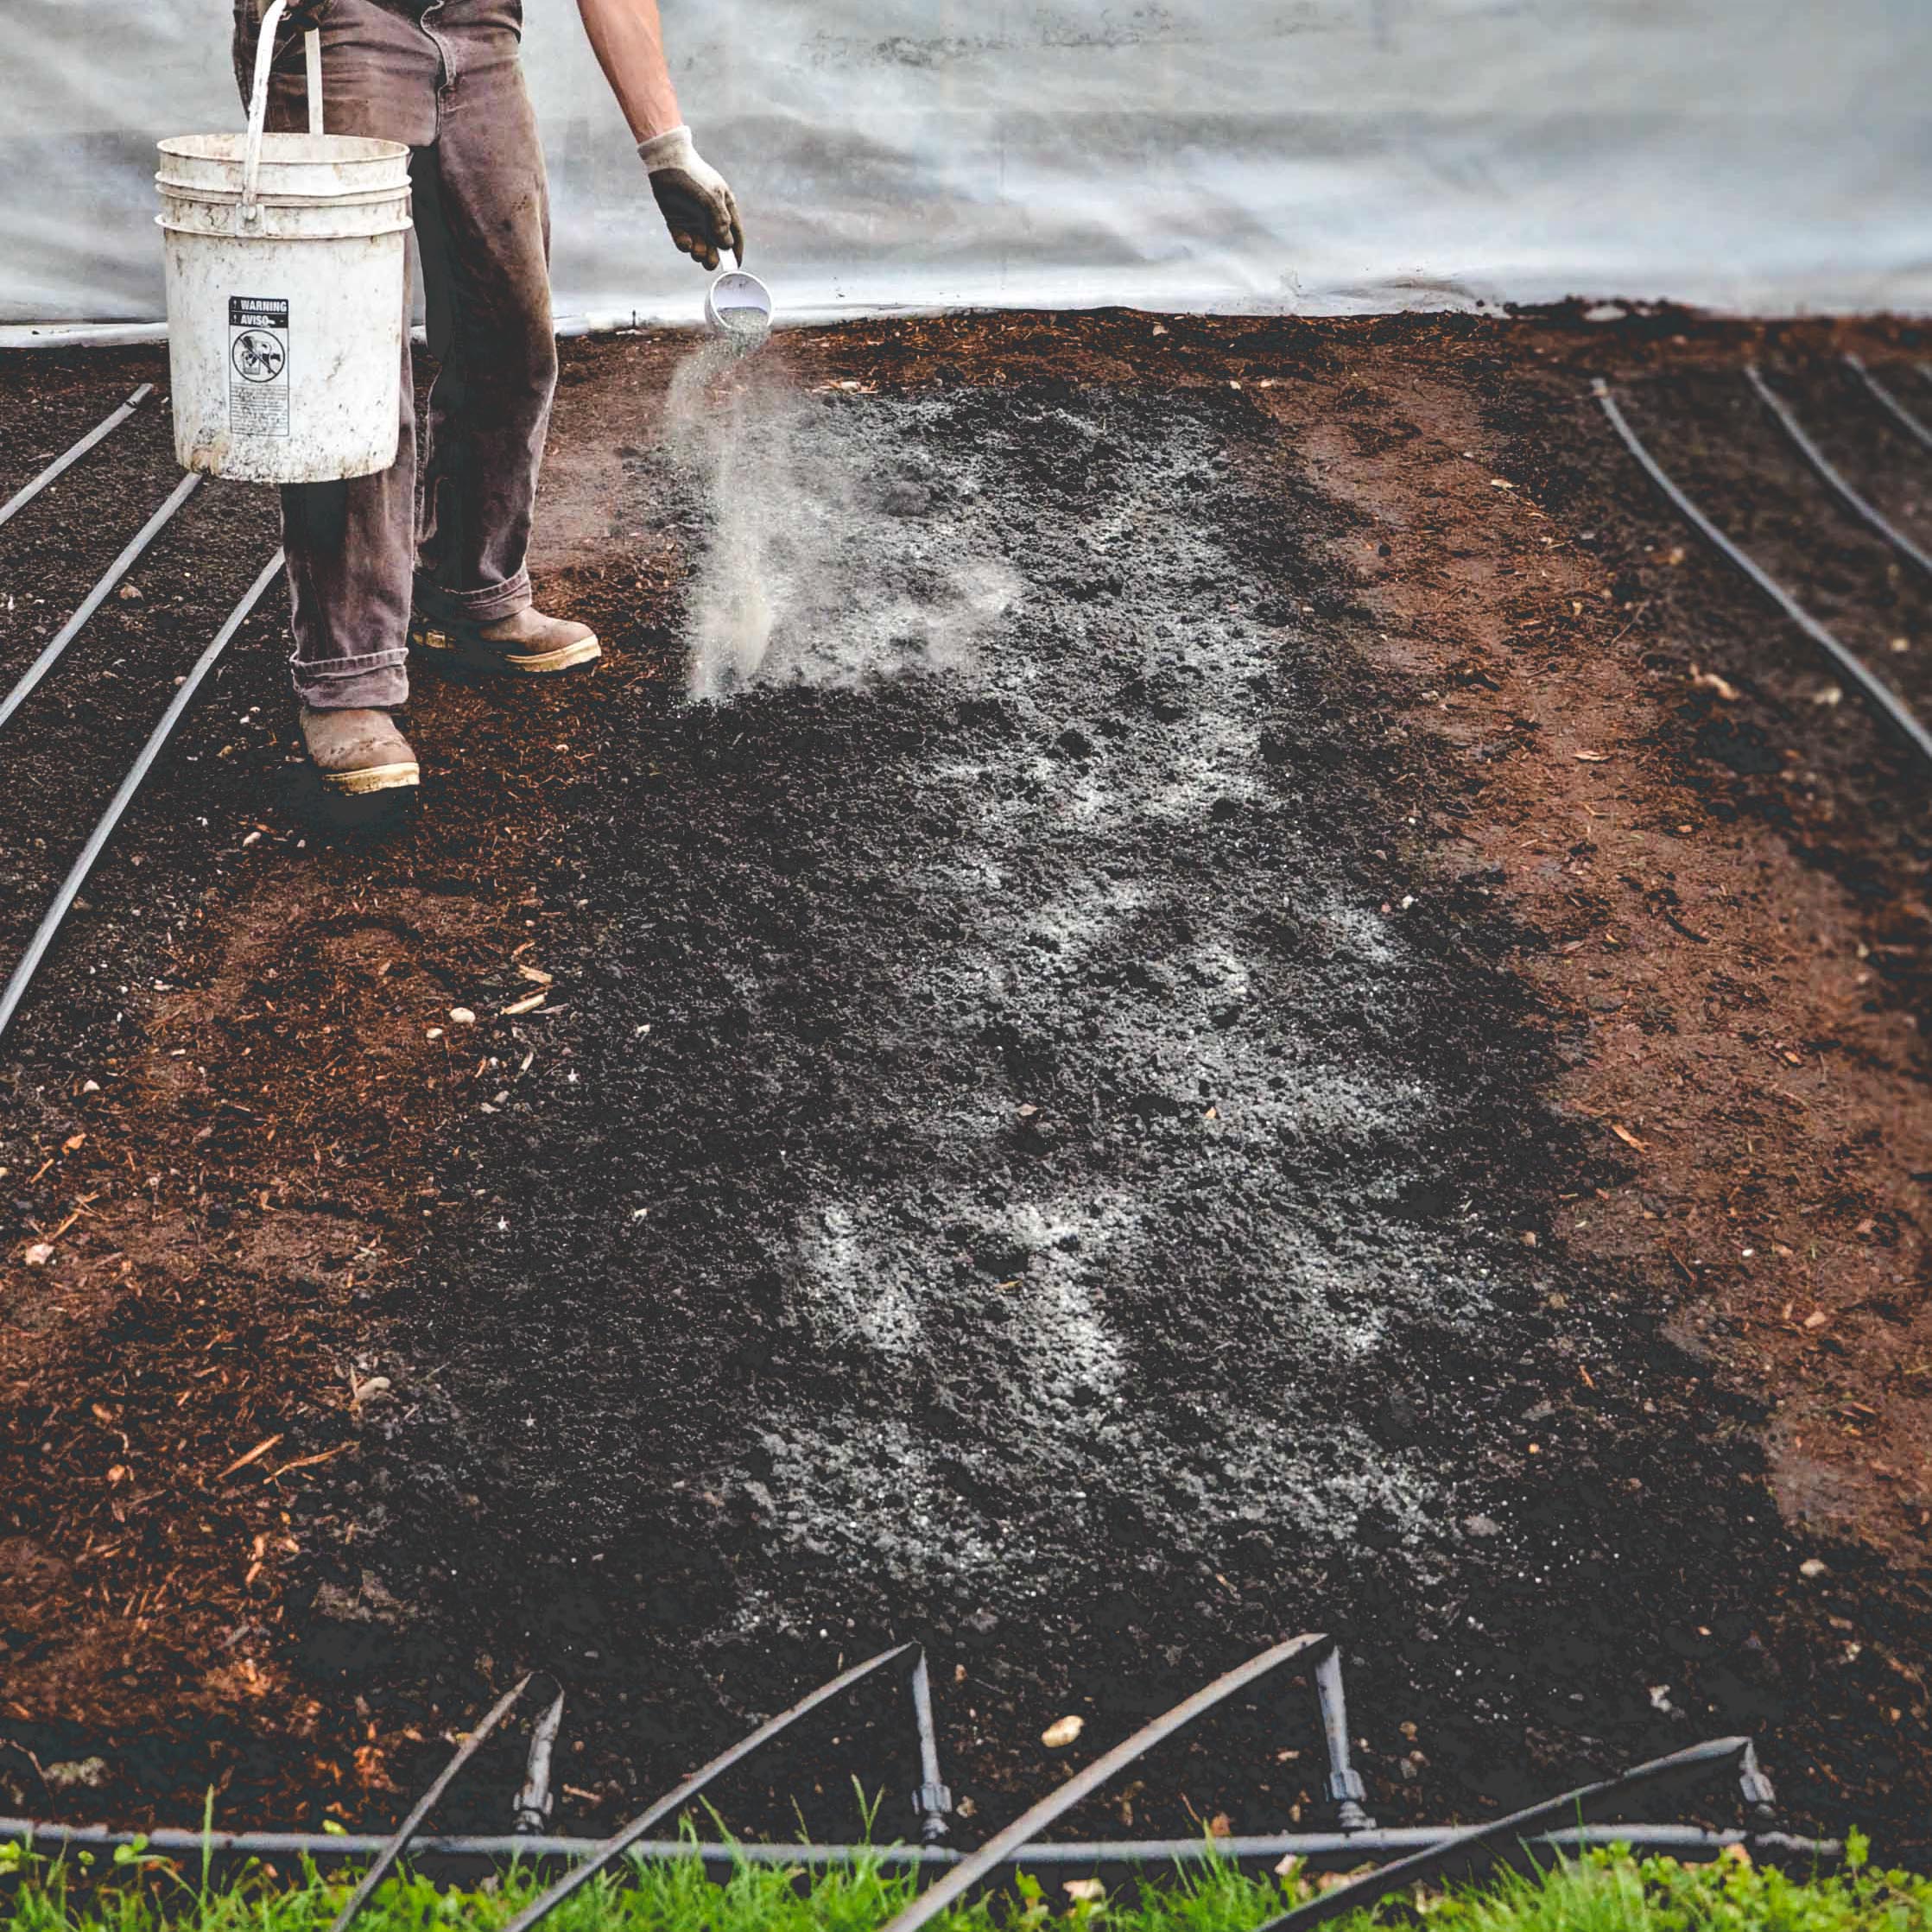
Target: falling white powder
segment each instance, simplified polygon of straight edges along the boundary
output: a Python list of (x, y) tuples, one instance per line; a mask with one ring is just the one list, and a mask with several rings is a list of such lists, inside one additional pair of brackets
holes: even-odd
[(773, 364), (732, 338), (717, 338), (693, 351), (673, 376), (665, 421), (669, 456), (700, 500), (706, 535), (687, 592), (690, 696), (719, 700), (752, 683), (861, 684), (893, 673), (963, 668), (1017, 601), (1021, 580), (1005, 563), (960, 550), (955, 524), (942, 537), (927, 520), (944, 481), (928, 478), (916, 447), (882, 456), (876, 423), (862, 419), (862, 403), (833, 392), (801, 393)]

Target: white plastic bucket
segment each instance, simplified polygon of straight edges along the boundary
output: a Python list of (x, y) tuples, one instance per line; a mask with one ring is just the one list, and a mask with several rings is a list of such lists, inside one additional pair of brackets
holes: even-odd
[(263, 132), (275, 38), (286, 1), (276, 0), (264, 16), (246, 134), (185, 136), (160, 143), (160, 172), (175, 447), (183, 467), (230, 478), (278, 484), (337, 480), (383, 471), (396, 461), (409, 207), (409, 148), (401, 143), (328, 136), (321, 131), (319, 58), (310, 37), (308, 134)]

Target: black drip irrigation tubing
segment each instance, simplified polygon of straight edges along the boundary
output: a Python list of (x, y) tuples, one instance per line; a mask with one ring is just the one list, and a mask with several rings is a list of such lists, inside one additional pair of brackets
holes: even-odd
[(1878, 716), (1925, 761), (1932, 766), (1932, 736), (1892, 691), (1845, 645), (1709, 518), (1656, 461), (1624, 415), (1606, 381), (1597, 378), (1592, 390), (1617, 434), (1662, 493), (1704, 537), (1808, 637), (1857, 691)]
[(1884, 384), (1872, 374), (1860, 356), (1847, 352), (1843, 360), (1858, 376), (1867, 390), (1900, 427), (1928, 450), (1932, 450), (1932, 428), (1914, 414)]
[[(1001, 1860), (1001, 1870), (1179, 1867), (1223, 1861), (1245, 1865), (1296, 1857), (1315, 1864), (1394, 1855), (1441, 1845), (1456, 1833), (1451, 1826), (1428, 1826), (1220, 1838), (1071, 1841), (1030, 1845)], [(0, 1842), (55, 1855), (80, 1851), (110, 1853), (122, 1848), (172, 1858), (313, 1861), (323, 1868), (371, 1859), (391, 1841), (384, 1836), (354, 1833), (235, 1832), (162, 1828), (143, 1833), (0, 1818)], [(943, 1870), (962, 1864), (968, 1854), (953, 1848), (901, 1844), (711, 1843), (687, 1839), (644, 1840), (628, 1848), (630, 1860), (649, 1863), (688, 1861), (728, 1871), (740, 1865), (796, 1865), (817, 1871), (868, 1860), (893, 1870)], [(1736, 1845), (1770, 1859), (1839, 1860), (1842, 1843), (1773, 1831), (1715, 1829), (1681, 1824), (1579, 1825), (1535, 1834), (1523, 1842), (1561, 1852), (1622, 1845), (1641, 1852), (1708, 1861)], [(497, 1865), (579, 1860), (597, 1851), (602, 1840), (570, 1836), (513, 1833), (425, 1836), (413, 1840), (409, 1854), (415, 1862)]]
[(278, 549), (182, 681), (77, 858), (0, 995), (0, 1036), (3, 1036), (25, 996), (31, 981), (95, 864), (179, 721), (215, 664), (281, 573), (284, 558)]
[[(86, 880), (172, 732), (212, 669), (283, 567), (283, 554), (277, 551), (188, 673), (90, 835), (0, 994), (0, 1036), (3, 1036)], [(0, 702), (0, 726), (5, 725), (123, 580), (206, 479), (200, 472), (186, 474), (90, 591), (83, 601)], [(0, 525), (124, 421), (153, 394), (153, 384), (142, 384), (121, 405), (0, 509)]]
[(200, 472), (190, 472), (185, 477), (92, 588), (80, 605), (0, 703), (0, 726), (3, 726), (67, 648), (112, 591), (205, 479)]
[(3, 504), (0, 504), (0, 526), (3, 526), (22, 509), (129, 419), (154, 392), (154, 384), (143, 383), (114, 411), (51, 463)]
[(1932, 578), (1932, 556), (1897, 528), (1833, 465), (1800, 423), (1791, 408), (1768, 385), (1756, 364), (1747, 364), (1745, 372), (1748, 382), (1810, 467), (1844, 504), (1860, 520), (1929, 578)]
[[(1366, 1815), (1361, 1779), (1349, 1766), (1340, 1654), (1327, 1637), (1311, 1632), (1276, 1645), (1193, 1694), (1076, 1774), (977, 1851), (966, 1853), (934, 1842), (933, 1804), (943, 1800), (938, 1830), (953, 1807), (941, 1781), (924, 1649), (903, 1644), (852, 1667), (729, 1748), (607, 1840), (548, 1834), (553, 1758), (564, 1707), (561, 1688), (535, 1719), (511, 1834), (415, 1836), (435, 1803), (530, 1687), (525, 1676), (499, 1700), (391, 1835), (163, 1829), (142, 1834), (0, 1818), (0, 1841), (48, 1853), (143, 1850), (166, 1856), (314, 1862), (324, 1867), (371, 1861), (331, 1932), (346, 1932), (386, 1873), (404, 1856), (453, 1865), (563, 1863), (567, 1868), (504, 1932), (529, 1932), (589, 1879), (618, 1862), (695, 1861), (725, 1874), (745, 1865), (820, 1870), (866, 1861), (933, 1882), (883, 1932), (912, 1932), (998, 1872), (1143, 1870), (1214, 1863), (1359, 1865), (1365, 1858), (1391, 1861), (1270, 1923), (1274, 1932), (1367, 1903), (1404, 1884), (1515, 1855), (1560, 1854), (1613, 1845), (1689, 1859), (1708, 1859), (1741, 1846), (1755, 1858), (1802, 1868), (1840, 1862), (1843, 1843), (1777, 1829), (1774, 1792), (1748, 1738), (1717, 1739), (1481, 1825), (1378, 1828)], [(1117, 1774), (1206, 1711), (1312, 1652), (1335, 1829), (1236, 1837), (1038, 1842), (1038, 1834)], [(677, 1814), (713, 1780), (811, 1712), (890, 1665), (907, 1665), (924, 1784), (911, 1796), (923, 1844), (715, 1843), (649, 1837), (649, 1827)], [(1678, 1823), (1609, 1825), (1587, 1821), (1646, 1792), (1726, 1771), (1733, 1774), (1751, 1823), (1732, 1830)]]

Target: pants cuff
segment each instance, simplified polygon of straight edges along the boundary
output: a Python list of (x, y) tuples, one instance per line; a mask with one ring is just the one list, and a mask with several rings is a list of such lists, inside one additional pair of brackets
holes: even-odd
[(352, 668), (343, 670), (294, 661), (291, 664), (292, 682), (297, 698), (314, 710), (362, 709), (393, 710), (408, 703), (409, 694), (406, 651), (383, 653), (355, 661)]
[(530, 579), (527, 568), (503, 583), (476, 589), (452, 591), (420, 574), (415, 580), (415, 594), (416, 605), (426, 615), (439, 616), (475, 624), (489, 624), (513, 616), (531, 606), (532, 599)]

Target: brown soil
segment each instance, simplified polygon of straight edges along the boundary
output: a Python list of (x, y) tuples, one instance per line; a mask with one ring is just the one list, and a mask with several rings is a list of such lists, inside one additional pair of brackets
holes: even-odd
[[(1571, 378), (1460, 393), (1404, 356), (1363, 371), (1339, 411), (1300, 389), (1269, 399), (1325, 484), (1364, 514), (1354, 573), (1388, 634), (1390, 661), (1435, 692), (1430, 720), (1485, 775), (1458, 833), (1552, 946), (1524, 967), (1568, 1024), (1567, 1108), (1595, 1125), (1629, 1180), (1557, 1206), (1536, 1237), (1581, 1255), (1638, 1264), (1679, 1303), (1675, 1331), (1777, 1404), (1772, 1461), (1787, 1516), (1824, 1535), (1848, 1534), (1904, 1564), (1923, 1562), (1932, 1510), (1932, 1360), (1917, 1229), (1932, 1156), (1932, 1117), (1922, 1097), (1922, 778), (1878, 742), (1868, 718), (1813, 696), (1835, 686), (1691, 535), (1662, 521), (1634, 471), (1619, 476)], [(1828, 498), (1788, 461), (1777, 485), (1804, 500), (1808, 544), (1753, 548), (1785, 582), (1809, 588), (1822, 541), (1903, 605), (1876, 629), (1927, 649), (1932, 599), (1899, 585), (1882, 549), (1838, 523)], [(1755, 785), (1699, 751), (1696, 732), (1764, 732), (1781, 767)], [(1670, 427), (1653, 389), (1637, 411), (1661, 442)], [(1571, 433), (1560, 439), (1524, 421), (1539, 403)], [(1594, 537), (1579, 544), (1579, 497), (1587, 487)]]
[[(1739, 397), (1738, 365), (1755, 353), (1806, 406), (1851, 421), (1845, 460), (1895, 477), (1912, 459), (1834, 383), (1841, 348), (1893, 369), (1916, 345), (1885, 324), (1749, 329), (1666, 314), (1605, 327), (1561, 314), (1327, 323), (1019, 316), (846, 326), (774, 345), (799, 380), (887, 393), (1048, 388), (1235, 391), (1331, 513), (1325, 591), (1388, 690), (1381, 755), (1393, 770), (1424, 745), (1435, 785), (1372, 857), (1391, 908), (1472, 889), (1518, 933), (1511, 967), (1549, 1017), (1561, 1065), (1551, 1096), (1577, 1130), (1518, 1237), (1609, 1301), (1655, 1308), (1738, 1431), (1752, 1415), (1794, 1558), (1765, 1621), (1802, 1652), (1774, 1758), (1815, 1816), (1923, 1816), (1927, 1526), (1932, 1523), (1932, 1317), (1921, 1221), (1932, 1151), (1922, 1039), (1928, 960), (1924, 780), (1806, 652), (1656, 501), (1587, 396), (1589, 374), (1618, 379), (1642, 428), (1780, 577), (1932, 709), (1932, 597), (1827, 498)], [(395, 1296), (453, 1200), (438, 1167), (452, 1129), (507, 1079), (498, 1012), (570, 930), (576, 832), (609, 776), (611, 693), (675, 689), (681, 547), (612, 515), (681, 341), (568, 344), (538, 562), (548, 604), (597, 623), (611, 654), (597, 679), (537, 692), (433, 685), (409, 718), (427, 763), (421, 818), (378, 843), (326, 840), (276, 807), (287, 754), (277, 622), (257, 617), (110, 855), (0, 1059), (0, 1379), (11, 1466), (0, 1523), (0, 1785), (35, 1814), (193, 1816), (211, 1782), (230, 1821), (390, 1812), (458, 1707), (361, 1703), (299, 1667), (317, 1548), (357, 1516), (338, 1493), (376, 1425), (422, 1400), (394, 1350)], [(0, 846), (0, 962), (11, 959), (164, 694), (274, 544), (264, 494), (208, 488), (12, 728)], [(0, 535), (0, 669), (15, 673), (167, 483), (164, 421), (149, 414)], [(10, 359), (0, 371), (0, 441), (23, 475), (163, 364), (144, 355)], [(1577, 1386), (1639, 1371), (1581, 1353)], [(1897, 490), (1887, 507), (1932, 537), (1927, 510)], [(1444, 1788), (1444, 1806), (1481, 1802), (1467, 1780)], [(473, 1048), (453, 1006), (484, 1016)]]

